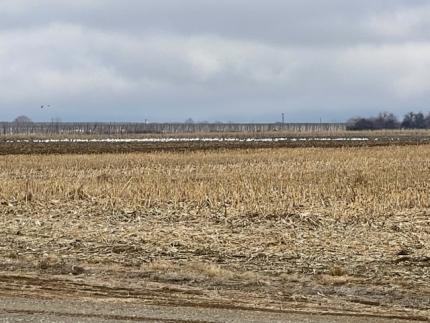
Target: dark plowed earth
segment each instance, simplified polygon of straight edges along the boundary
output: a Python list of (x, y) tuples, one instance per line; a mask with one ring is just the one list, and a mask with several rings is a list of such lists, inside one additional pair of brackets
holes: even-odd
[(409, 145), (426, 144), (430, 143), (430, 138), (424, 137), (401, 137), (397, 138), (385, 137), (370, 138), (369, 140), (336, 140), (335, 136), (327, 140), (315, 139), (316, 140), (308, 139), (305, 141), (291, 141), (291, 140), (267, 142), (219, 141), (203, 142), (205, 141), (195, 142), (123, 142), (43, 142), (12, 142), (0, 141), (0, 155), (27, 154), (88, 154), (111, 153), (149, 152), (162, 151), (176, 151), (174, 152), (226, 149), (276, 148), (283, 147), (295, 148), (300, 147), (325, 147), (329, 148), (344, 147), (367, 147), (397, 145)]

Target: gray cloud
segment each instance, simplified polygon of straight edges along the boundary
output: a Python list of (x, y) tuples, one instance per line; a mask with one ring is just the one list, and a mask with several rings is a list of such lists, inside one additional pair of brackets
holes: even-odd
[[(412, 108), (427, 110), (429, 106), (430, 74), (430, 6), (427, 1), (401, 0), (380, 1), (308, 0), (295, 1), (279, 0), (258, 1), (196, 0), (171, 1), (105, 0), (53, 1), (2, 0), (0, 7), (0, 119), (10, 119), (19, 114), (27, 114), (37, 120), (59, 117), (69, 120), (183, 120), (187, 117), (212, 120), (273, 121), (284, 111), (292, 121), (341, 120), (355, 114), (370, 114), (384, 109), (402, 114)], [(55, 107), (44, 113), (36, 108), (47, 102)]]

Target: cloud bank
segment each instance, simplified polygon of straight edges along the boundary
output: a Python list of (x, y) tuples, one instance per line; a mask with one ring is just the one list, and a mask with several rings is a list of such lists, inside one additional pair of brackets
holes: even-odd
[[(52, 116), (67, 120), (140, 121), (147, 119), (154, 121), (182, 121), (189, 117), (199, 120), (248, 121), (278, 121), (282, 112), (292, 121), (341, 121), (356, 114), (366, 115), (386, 110), (401, 114), (412, 109), (430, 110), (430, 4), (426, 1), (374, 0), (359, 1), (327, 0), (315, 1), (305, 0), (231, 1), (193, 0), (173, 1), (105, 0), (101, 1), (3, 0), (0, 4), (0, 119), (9, 120), (20, 114), (27, 114), (35, 120), (49, 120)], [(41, 104), (52, 104), (52, 110), (40, 111)]]

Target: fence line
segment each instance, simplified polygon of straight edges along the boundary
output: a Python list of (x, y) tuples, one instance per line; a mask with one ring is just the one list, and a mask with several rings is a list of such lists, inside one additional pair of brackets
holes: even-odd
[(81, 123), (69, 122), (52, 122), (30, 123), (0, 122), (0, 131), (2, 135), (37, 134), (107, 134), (111, 135), (118, 134), (182, 133), (239, 132), (270, 132), (283, 131), (306, 132), (337, 131), (342, 131), (346, 130), (346, 124), (342, 123), (100, 123), (93, 123), (85, 122)]

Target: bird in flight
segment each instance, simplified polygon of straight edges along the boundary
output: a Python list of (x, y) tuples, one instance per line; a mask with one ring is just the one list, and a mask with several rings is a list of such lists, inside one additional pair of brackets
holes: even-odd
[(42, 104), (41, 109), (52, 107), (49, 105), (43, 105)]

